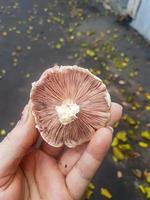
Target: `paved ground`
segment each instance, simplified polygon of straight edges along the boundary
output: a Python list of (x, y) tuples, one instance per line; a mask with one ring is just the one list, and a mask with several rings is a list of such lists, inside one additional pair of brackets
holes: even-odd
[[(148, 141), (141, 138), (140, 132), (149, 129), (149, 114), (150, 110), (148, 93), (150, 92), (150, 48), (147, 42), (142, 39), (138, 34), (127, 26), (119, 25), (113, 15), (104, 11), (100, 5), (75, 1), (60, 1), (54, 0), (48, 1), (12, 0), (4, 1), (0, 0), (0, 5), (0, 100), (0, 129), (4, 129), (8, 132), (19, 118), (21, 110), (28, 100), (32, 81), (37, 79), (42, 71), (47, 68), (52, 66), (56, 63), (61, 65), (76, 64), (90, 68), (91, 71), (102, 78), (108, 86), (113, 100), (120, 102), (124, 105), (124, 116), (116, 131), (125, 131), (126, 138), (123, 143), (121, 138), (121, 144), (128, 144), (130, 148), (118, 146), (120, 143), (114, 145), (102, 166), (92, 181), (96, 187), (90, 199), (94, 200), (99, 199), (105, 199), (100, 193), (100, 188), (105, 186), (112, 194), (112, 200), (138, 200), (145, 199), (144, 194), (141, 193), (138, 188), (140, 184), (148, 185), (145, 180), (144, 176), (137, 178), (136, 168), (142, 171), (150, 168), (150, 147), (144, 148), (140, 147), (138, 142), (142, 141), (149, 145)], [(116, 175), (121, 174), (121, 179)], [(121, 153), (121, 157), (117, 156)]]

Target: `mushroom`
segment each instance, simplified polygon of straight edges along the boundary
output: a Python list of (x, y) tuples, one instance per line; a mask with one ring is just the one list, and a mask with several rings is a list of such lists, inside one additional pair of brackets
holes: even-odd
[(109, 94), (104, 83), (99, 78), (94, 75), (87, 69), (82, 68), (75, 65), (73, 66), (55, 66), (51, 68), (46, 70), (41, 76), (39, 80), (33, 83), (30, 96), (31, 102), (32, 112), (35, 119), (36, 127), (39, 131), (43, 139), (50, 145), (55, 147), (59, 147), (65, 145), (69, 147), (74, 147), (90, 140), (93, 135), (97, 129), (107, 126), (107, 124), (110, 119), (110, 115), (111, 99)]

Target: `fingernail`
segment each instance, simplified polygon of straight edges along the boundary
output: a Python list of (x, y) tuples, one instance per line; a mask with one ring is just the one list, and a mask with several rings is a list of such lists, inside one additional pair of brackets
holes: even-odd
[(123, 106), (120, 104), (119, 103), (121, 111), (123, 111)]
[(27, 120), (29, 116), (29, 104), (27, 104), (24, 108), (22, 112), (21, 119), (20, 118), (19, 123), (25, 123)]
[(105, 127), (108, 128), (113, 134), (114, 130), (111, 126), (110, 126)]

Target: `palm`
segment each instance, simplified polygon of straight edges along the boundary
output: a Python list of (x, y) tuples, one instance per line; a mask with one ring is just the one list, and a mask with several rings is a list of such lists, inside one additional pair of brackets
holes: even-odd
[(58, 199), (65, 200), (69, 200), (73, 199), (71, 198), (65, 183), (65, 177), (60, 170), (57, 163), (56, 159), (39, 150), (36, 150), (26, 156), (18, 168), (17, 172), (10, 185), (5, 192), (4, 200), (5, 199), (12, 199), (12, 195), (15, 200), (27, 199), (28, 200), (42, 200), (40, 199), (49, 200), (53, 200)]

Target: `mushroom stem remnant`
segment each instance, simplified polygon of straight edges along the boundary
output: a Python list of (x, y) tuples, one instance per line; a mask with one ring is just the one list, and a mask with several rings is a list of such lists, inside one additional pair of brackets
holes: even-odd
[(64, 125), (66, 125), (70, 123), (76, 119), (77, 119), (77, 118), (76, 114), (79, 113), (80, 107), (79, 109), (79, 104), (78, 106), (75, 102), (74, 104), (71, 100), (65, 100), (62, 104), (61, 106), (56, 106), (56, 110), (58, 115), (59, 121)]

